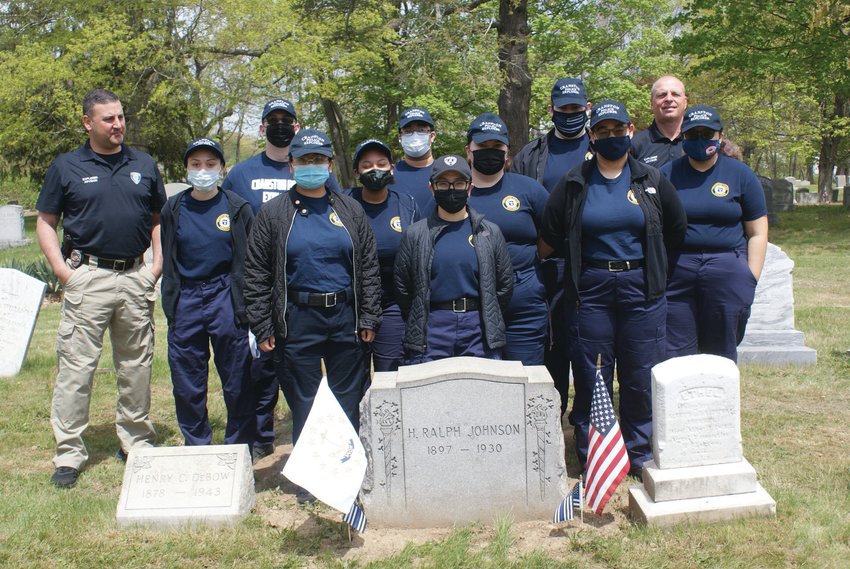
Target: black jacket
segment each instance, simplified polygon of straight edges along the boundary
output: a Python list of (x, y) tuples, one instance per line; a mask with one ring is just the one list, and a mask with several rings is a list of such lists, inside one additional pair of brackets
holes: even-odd
[[(230, 191), (221, 189), (228, 203), (233, 256), (230, 267), (231, 285), (231, 298), (237, 323), (242, 326), (247, 324), (246, 310), (243, 289), (245, 270), (245, 259), (248, 235), (253, 221), (253, 212), (247, 201)], [(177, 249), (176, 238), (183, 195), (192, 189), (188, 189), (169, 198), (161, 213), (161, 223), (160, 227), (163, 256), (163, 269), (161, 287), (163, 310), (169, 323), (173, 321), (179, 296), (181, 277), (177, 268)]]
[[(246, 267), (245, 294), (248, 318), (252, 332), (260, 342), (275, 334), (277, 341), (284, 341), (287, 335), (286, 313), (287, 301), (286, 249), (288, 237), (295, 215), (300, 215), (298, 206), (299, 194), (293, 189), (263, 205), (254, 223), (249, 239)], [(355, 301), (356, 328), (375, 330), (379, 327), (382, 315), (381, 304), (381, 290), (375, 237), (361, 207), (353, 198), (329, 190), (329, 201), (349, 235), (353, 248), (353, 286)]]
[[(426, 348), (427, 324), (430, 307), (431, 268), (436, 240), (448, 223), (434, 214), (415, 223), (405, 231), (396, 257), (394, 281), (398, 301), (405, 324), (404, 348), (413, 353), (424, 353)], [(479, 295), (485, 339), (489, 348), (495, 349), (505, 346), (505, 325), (502, 311), (506, 309), (513, 291), (514, 275), (511, 259), (502, 233), (496, 225), (485, 220), (483, 216), (468, 207), (469, 221), (472, 226), (473, 245), (478, 259), (479, 271)]]
[(542, 184), (543, 182), (546, 164), (548, 159), (548, 142), (549, 136), (553, 135), (554, 128), (547, 133), (531, 141), (523, 147), (517, 155), (513, 157), (511, 167), (512, 172), (524, 175), (533, 178)]
[[(686, 215), (675, 188), (658, 170), (629, 157), (628, 162), (631, 174), (631, 188), (644, 214), (646, 231), (643, 243), (645, 263), (645, 291), (647, 301), (659, 298), (665, 291), (670, 250), (676, 250), (684, 238), (687, 226)], [(577, 286), (582, 265), (582, 233), (581, 220), (591, 174), (598, 162), (596, 157), (573, 169), (555, 186), (547, 203), (541, 233), (542, 239), (556, 250), (556, 255), (566, 257), (568, 269), (564, 280), (565, 296), (572, 301), (578, 300)]]

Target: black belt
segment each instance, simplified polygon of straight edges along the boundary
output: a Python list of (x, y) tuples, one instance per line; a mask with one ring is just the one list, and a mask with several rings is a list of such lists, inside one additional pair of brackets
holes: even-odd
[(301, 306), (329, 308), (346, 302), (348, 298), (348, 290), (328, 293), (316, 293), (297, 291), (290, 291), (290, 300), (294, 303)]
[(478, 298), (461, 298), (450, 301), (442, 302), (434, 302), (430, 303), (430, 310), (450, 310), (459, 313), (478, 310), (480, 305)]
[(81, 265), (87, 265), (94, 261), (97, 267), (108, 269), (120, 272), (131, 269), (135, 265), (139, 258), (117, 259), (109, 259), (86, 254), (83, 253), (81, 257)]
[(640, 268), (644, 266), (644, 259), (636, 259), (634, 260), (614, 260), (608, 261), (584, 260), (583, 263), (588, 266), (596, 268), (605, 269), (611, 272), (620, 272)]

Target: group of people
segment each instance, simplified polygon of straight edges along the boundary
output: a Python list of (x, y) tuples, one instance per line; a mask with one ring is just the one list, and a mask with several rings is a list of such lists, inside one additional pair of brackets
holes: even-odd
[[(482, 113), (469, 124), (464, 155), (434, 156), (435, 122), (426, 108), (414, 107), (402, 112), (397, 130), (404, 156), (396, 162), (388, 144), (372, 138), (357, 145), (352, 164), (358, 186), (342, 191), (333, 175), (334, 147), (324, 131), (301, 128), (294, 106), (284, 98), (267, 102), (261, 116), (265, 150), (225, 172), (225, 155), (219, 143), (207, 137), (190, 142), (184, 156), (188, 189), (166, 200), (162, 182), (150, 157), (123, 144), (124, 118), (118, 97), (103, 89), (88, 93), (82, 107), (89, 142), (52, 163), (38, 202), (38, 238), (47, 258), (66, 290), (57, 342), (59, 365), (51, 418), (57, 444), (53, 484), (72, 487), (88, 457), (81, 437), (87, 425), (90, 389), (106, 329), (110, 329), (119, 391), (117, 426), (122, 460), (131, 447), (152, 445), (155, 434), (149, 417), (155, 283), (162, 274), (162, 304), (168, 323), (168, 356), (178, 423), (187, 445), (209, 444), (212, 439), (206, 404), (210, 344), (228, 412), (224, 443), (248, 443), (256, 461), (274, 451), (274, 410), (281, 391), (292, 413), (294, 443), (299, 437), (325, 369), (330, 388), (357, 429), (359, 404), (373, 373), (454, 356), (474, 356), (548, 366), (566, 412), (571, 368), (575, 393), (569, 414), (581, 469), (585, 469), (593, 387), (600, 354), (610, 392), (615, 370), (620, 387), (620, 422), (634, 475), (651, 456), (650, 367), (672, 356), (708, 352), (735, 360), (767, 249), (767, 214), (761, 186), (748, 166), (722, 153), (723, 125), (715, 108), (688, 105), (684, 85), (670, 75), (657, 80), (651, 91), (652, 126), (637, 135), (624, 104), (609, 100), (590, 105), (582, 79), (562, 78), (553, 85), (549, 110), (554, 128), (512, 155), (506, 124), (496, 114)], [(150, 243), (153, 249), (152, 267), (141, 256)], [(62, 248), (57, 235), (60, 216), (65, 230)], [(313, 499), (301, 488), (299, 502)]]

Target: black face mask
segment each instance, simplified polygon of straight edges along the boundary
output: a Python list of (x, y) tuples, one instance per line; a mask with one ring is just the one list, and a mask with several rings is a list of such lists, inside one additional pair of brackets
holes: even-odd
[(376, 191), (381, 190), (391, 183), (393, 182), (393, 173), (389, 170), (384, 170), (374, 169), (360, 175), (359, 180), (365, 189)]
[(473, 157), (473, 167), (482, 174), (487, 175), (495, 174), (503, 170), (506, 162), (505, 150), (496, 148), (483, 148), (472, 151)]
[(266, 139), (274, 146), (280, 148), (284, 148), (290, 145), (295, 134), (294, 125), (277, 122), (278, 123), (271, 123), (266, 125)]
[(583, 111), (567, 112), (553, 111), (553, 123), (558, 131), (565, 136), (570, 137), (578, 135), (585, 127), (587, 120), (586, 112), (582, 110)]
[(457, 213), (466, 206), (468, 198), (468, 190), (449, 189), (447, 190), (440, 190), (434, 191), (434, 198), (437, 205), (445, 211), (451, 214)]

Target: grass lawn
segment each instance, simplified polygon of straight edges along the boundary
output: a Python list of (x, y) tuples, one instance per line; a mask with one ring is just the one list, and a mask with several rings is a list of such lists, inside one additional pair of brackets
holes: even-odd
[[(54, 443), (49, 423), (51, 390), (55, 375), (54, 344), (60, 306), (47, 304), (41, 311), (23, 370), (15, 378), (0, 378), (0, 567), (408, 567), (614, 567), (631, 568), (728, 567), (850, 567), (850, 337), (850, 212), (838, 206), (812, 206), (782, 215), (779, 227), (771, 230), (771, 239), (795, 260), (796, 327), (806, 333), (806, 344), (818, 351), (818, 366), (803, 369), (748, 367), (742, 369), (742, 429), (745, 456), (756, 468), (761, 483), (777, 502), (777, 517), (651, 529), (630, 523), (625, 516), (627, 483), (620, 488), (603, 519), (587, 514), (585, 523), (556, 528), (543, 520), (534, 524), (497, 520), (492, 524), (428, 532), (371, 529), (350, 543), (336, 516), (321, 507), (307, 510), (295, 506), (290, 487), (278, 485), (279, 464), (257, 469), (258, 510), (235, 528), (202, 528), (167, 531), (116, 528), (115, 513), (124, 466), (112, 458), (118, 445), (114, 430), (115, 383), (108, 343), (95, 382), (87, 442), (91, 458), (75, 489), (61, 492), (49, 484)], [(160, 446), (179, 444), (166, 356), (164, 317), (158, 308), (153, 386), (153, 416)], [(224, 424), (224, 409), (217, 377), (211, 377), (210, 415), (220, 443)], [(36, 244), (24, 249), (0, 252), (0, 267), (14, 257), (30, 262), (39, 258)], [(568, 471), (575, 474), (571, 437), (567, 437)], [(28, 232), (34, 239), (32, 219), (27, 222)], [(280, 409), (281, 425), (286, 423), (285, 410)]]

